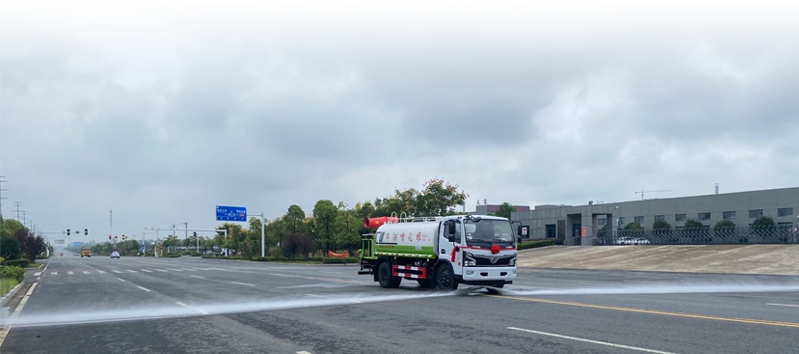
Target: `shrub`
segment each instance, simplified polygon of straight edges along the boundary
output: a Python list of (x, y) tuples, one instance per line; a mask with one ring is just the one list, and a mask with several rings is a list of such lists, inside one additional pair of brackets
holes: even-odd
[(0, 296), (5, 296), (12, 289), (20, 283), (20, 282), (15, 279), (9, 278), (0, 278)]
[(7, 279), (5, 278), (14, 279), (18, 282), (22, 282), (24, 279), (25, 270), (22, 268), (14, 266), (7, 266), (5, 267), (0, 267), (0, 278)]
[(5, 265), (10, 266), (14, 266), (24, 268), (29, 266), (30, 265), (30, 261), (26, 259), (17, 259), (15, 260), (9, 260), (5, 262)]
[(322, 264), (340, 264), (357, 263), (361, 260), (360, 259), (355, 257), (337, 258), (333, 257), (327, 257), (322, 259)]
[(525, 242), (518, 244), (517, 249), (520, 250), (538, 248), (556, 245), (562, 245), (562, 240), (544, 239), (546, 240), (534, 240)]

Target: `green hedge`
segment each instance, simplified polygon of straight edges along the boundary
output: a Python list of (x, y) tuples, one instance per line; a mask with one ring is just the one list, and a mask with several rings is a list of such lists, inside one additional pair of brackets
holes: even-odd
[(558, 239), (548, 239), (544, 240), (539, 240), (525, 241), (518, 245), (518, 250), (530, 249), (537, 248), (552, 246), (557, 245), (562, 245), (562, 241)]
[(30, 265), (30, 261), (26, 259), (18, 259), (14, 260), (10, 260), (6, 261), (4, 265), (9, 266), (13, 266), (20, 267), (24, 268), (29, 266)]
[(22, 282), (24, 279), (25, 270), (22, 268), (14, 266), (5, 266), (0, 268), (0, 278), (6, 279), (4, 278), (14, 279), (18, 282)]

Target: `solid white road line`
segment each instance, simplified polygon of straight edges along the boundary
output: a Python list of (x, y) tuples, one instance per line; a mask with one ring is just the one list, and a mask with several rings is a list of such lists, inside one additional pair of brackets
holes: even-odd
[(149, 273), (153, 271), (150, 270), (142, 269), (143, 272), (148, 272)]
[(92, 274), (88, 271), (82, 271), (83, 274)]
[(136, 287), (147, 292), (148, 292), (152, 291), (148, 289), (141, 286), (138, 286)]
[(122, 273), (122, 272), (117, 270), (113, 270), (111, 271), (118, 274)]
[(133, 270), (126, 270), (129, 272), (133, 273), (137, 273), (137, 271)]
[(204, 315), (208, 315), (209, 314), (208, 312), (201, 309), (195, 308), (188, 305), (184, 303), (180, 302), (175, 302), (175, 304), (194, 310)]
[[(9, 318), (10, 322), (12, 322), (11, 319), (16, 318), (22, 310), (28, 301), (33, 291), (36, 287), (38, 283), (33, 283), (26, 294), (21, 300), (14, 312), (13, 312)], [(0, 329), (0, 347), (3, 343), (12, 327), (13, 326), (9, 324)]]
[(196, 271), (195, 269), (189, 268), (182, 268), (182, 270), (189, 271)]
[(67, 273), (68, 275), (72, 275), (75, 273), (72, 271), (68, 271)]
[(50, 273), (52, 274), (50, 275), (58, 275), (58, 272), (54, 271)]
[(569, 336), (551, 333), (519, 328), (513, 327), (507, 327), (508, 329), (525, 332), (547, 336), (589, 343), (602, 345), (619, 348), (644, 352), (662, 354), (674, 354), (676, 353), (655, 350), (612, 343), (593, 340)]
[(765, 305), (773, 306), (790, 307), (795, 307), (799, 308), (799, 305), (791, 304), (786, 304), (772, 303), (768, 303)]
[(205, 271), (210, 270), (210, 268), (195, 268), (199, 270), (204, 270)]
[(190, 275), (190, 277), (198, 278), (203, 279), (205, 279), (205, 277), (201, 276), (194, 275)]
[(241, 285), (254, 287), (255, 286), (254, 284), (238, 282), (231, 281), (231, 283)]

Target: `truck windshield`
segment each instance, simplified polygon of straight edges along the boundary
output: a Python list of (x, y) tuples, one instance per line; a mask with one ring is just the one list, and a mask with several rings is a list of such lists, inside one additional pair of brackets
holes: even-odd
[(498, 220), (478, 219), (474, 220), (466, 219), (465, 223), (466, 239), (467, 245), (483, 246), (496, 244), (507, 245), (514, 245), (514, 236), (509, 222), (504, 220)]

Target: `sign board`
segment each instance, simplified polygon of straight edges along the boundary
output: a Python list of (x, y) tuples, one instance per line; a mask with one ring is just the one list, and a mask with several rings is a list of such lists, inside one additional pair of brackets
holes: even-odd
[(216, 206), (216, 221), (230, 221), (247, 222), (247, 214), (246, 207), (222, 206)]
[(70, 245), (78, 247), (82, 246), (82, 243), (80, 242), (74, 242)]
[(144, 247), (146, 246), (141, 246), (140, 251), (140, 252), (144, 253), (146, 248)]
[(61, 239), (57, 239), (52, 242), (56, 245), (63, 245), (65, 244), (65, 240)]
[(521, 237), (526, 238), (527, 238), (529, 230), (529, 226), (525, 225), (524, 224), (521, 228)]
[(587, 228), (588, 227), (584, 226), (582, 227), (581, 228), (581, 236), (583, 237), (587, 237)]

